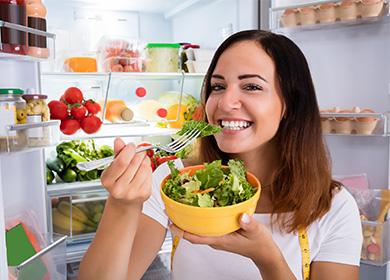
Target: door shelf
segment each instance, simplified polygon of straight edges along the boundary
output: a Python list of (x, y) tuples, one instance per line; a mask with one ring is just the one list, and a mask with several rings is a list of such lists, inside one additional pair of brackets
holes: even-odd
[(42, 249), (33, 256), (28, 259), (19, 265), (15, 267), (9, 267), (10, 272), (18, 279), (29, 279), (32, 275), (30, 274), (41, 273), (45, 273), (46, 277), (52, 279), (66, 279), (66, 265), (65, 261), (66, 257), (66, 236), (54, 234), (56, 235), (52, 236), (46, 236), (41, 245), (43, 249)]
[(24, 151), (30, 149), (46, 147), (51, 146), (58, 144), (60, 140), (59, 121), (55, 120), (49, 121), (36, 123), (11, 125), (6, 128), (7, 133), (7, 137), (0, 138), (0, 152), (13, 152)]
[(275, 7), (270, 9), (270, 22), (271, 30), (278, 33), (293, 33), (302, 31), (346, 27), (355, 25), (366, 24), (388, 20), (389, 8), (388, 0), (383, 0), (374, 4), (364, 4), (357, 0), (349, 5), (341, 5), (341, 1), (328, 0), (326, 1), (314, 1), (306, 4)]
[(388, 136), (387, 119), (387, 114), (375, 113), (321, 113), (321, 122), (322, 130), (324, 135), (337, 135), (360, 136)]
[(91, 181), (80, 182), (66, 183), (60, 183), (47, 185), (47, 192), (50, 197), (68, 195), (82, 191), (100, 191), (104, 190), (104, 189), (101, 184), (100, 180), (95, 180)]
[(33, 62), (46, 61), (47, 59), (54, 58), (55, 50), (55, 39), (56, 35), (52, 33), (46, 32), (32, 28), (0, 20), (0, 32), (4, 28), (20, 31), (30, 34), (46, 37), (46, 39), (50, 39), (50, 41), (47, 45), (47, 55), (43, 55), (39, 57), (28, 55), (29, 54), (24, 55), (1, 52), (2, 46), (1, 35), (0, 38), (0, 59), (9, 60), (31, 61)]

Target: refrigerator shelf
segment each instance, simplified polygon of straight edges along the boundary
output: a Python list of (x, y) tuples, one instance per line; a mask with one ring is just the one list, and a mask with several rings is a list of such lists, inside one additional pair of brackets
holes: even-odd
[(8, 22), (0, 20), (0, 32), (4, 28), (6, 28), (24, 32), (31, 34), (45, 37), (51, 41), (51, 44), (48, 43), (47, 46), (48, 51), (46, 55), (42, 54), (36, 56), (16, 54), (9, 53), (1, 51), (2, 46), (1, 35), (0, 38), (0, 59), (13, 60), (30, 61), (37, 62), (42, 61), (46, 61), (50, 58), (54, 58), (55, 54), (55, 41), (56, 35), (53, 33), (51, 33), (28, 27), (21, 25)]
[(65, 141), (74, 140), (96, 139), (103, 138), (129, 137), (141, 137), (164, 136), (174, 135), (177, 131), (177, 129), (163, 128), (154, 127), (152, 123), (144, 122), (132, 122), (134, 123), (112, 124), (103, 124), (99, 131), (93, 134), (87, 134), (81, 131), (81, 130), (75, 134), (69, 135), (61, 134), (61, 140)]
[(360, 136), (388, 136), (387, 121), (387, 114), (377, 113), (321, 113), (321, 122), (322, 130), (324, 135), (337, 135)]
[(43, 244), (39, 244), (44, 248), (28, 259), (19, 265), (15, 267), (10, 267), (11, 274), (15, 274), (16, 279), (29, 279), (29, 275), (31, 278), (31, 273), (35, 273), (47, 271), (45, 275), (51, 279), (66, 279), (66, 265), (65, 261), (66, 255), (66, 236), (60, 235), (55, 234), (54, 236), (44, 236)]
[(40, 122), (38, 123), (20, 124), (13, 125), (6, 127), (7, 136), (0, 139), (0, 153), (5, 152), (15, 152), (24, 151), (33, 148), (39, 148), (51, 146), (58, 144), (60, 140), (60, 135), (59, 126), (60, 122), (57, 120), (50, 120), (52, 121)]
[[(328, 0), (326, 1), (314, 1), (306, 4), (283, 6), (274, 7), (270, 9), (270, 26), (271, 30), (277, 33), (285, 34), (305, 31), (347, 27), (357, 25), (374, 23), (377, 22), (388, 21), (389, 9), (389, 4), (388, 0), (384, 0), (378, 3), (369, 5), (364, 5), (358, 0), (352, 5), (341, 9), (341, 1)], [(327, 8), (322, 8), (324, 6)]]
[(78, 182), (66, 183), (61, 183), (51, 184), (47, 185), (47, 192), (50, 198), (51, 197), (67, 195), (78, 192), (83, 191), (100, 191), (104, 190), (104, 189), (101, 184), (100, 180), (95, 180), (91, 181)]

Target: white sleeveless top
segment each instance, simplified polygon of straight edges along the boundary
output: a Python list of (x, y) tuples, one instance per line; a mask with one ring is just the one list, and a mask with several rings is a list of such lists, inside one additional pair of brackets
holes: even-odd
[[(310, 225), (307, 231), (309, 239), (311, 261), (322, 261), (333, 262), (358, 266), (360, 262), (360, 255), (363, 238), (358, 208), (352, 196), (344, 188), (334, 196), (330, 211), (320, 219)], [(177, 248), (173, 262), (173, 280), (197, 280), (201, 279), (226, 280), (255, 280), (262, 279), (259, 270), (251, 260), (240, 255), (224, 251), (216, 250), (206, 245), (193, 245), (182, 238)], [(275, 226), (272, 232), (273, 239), (279, 247), (287, 263), (297, 279), (302, 279), (302, 258), (298, 235), (291, 233), (287, 234), (279, 232)], [(151, 197), (144, 203), (143, 213), (160, 223), (163, 227), (168, 228), (169, 220), (164, 210), (164, 205), (160, 197), (159, 188), (160, 183), (165, 176), (170, 173), (169, 169), (166, 163), (157, 168), (153, 175), (153, 189)], [(270, 214), (254, 214), (254, 218), (262, 223), (271, 231), (270, 224)], [(175, 165), (179, 168), (183, 167), (181, 160), (176, 160)]]

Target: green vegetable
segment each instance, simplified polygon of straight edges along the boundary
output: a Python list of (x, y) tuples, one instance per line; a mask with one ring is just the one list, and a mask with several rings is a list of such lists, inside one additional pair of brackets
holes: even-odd
[(65, 182), (72, 182), (76, 181), (77, 177), (77, 173), (73, 170), (71, 169), (67, 169), (62, 173), (60, 174), (60, 178)]
[(213, 135), (221, 131), (222, 129), (221, 127), (209, 124), (203, 121), (188, 121), (183, 124), (183, 126), (180, 131), (177, 132), (178, 135), (182, 135), (189, 131), (193, 130), (195, 128), (201, 130), (201, 134), (197, 138), (204, 137), (205, 137)]
[(64, 168), (65, 168), (65, 164), (64, 163), (60, 158), (57, 157), (53, 159), (48, 159), (46, 162), (47, 167), (51, 170), (57, 172), (55, 173), (59, 173), (63, 172)]
[(204, 169), (196, 171), (192, 177), (188, 173), (180, 174), (172, 162), (167, 162), (171, 172), (171, 176), (162, 189), (166, 195), (174, 200), (185, 204), (202, 207), (218, 207), (232, 205), (248, 200), (256, 193), (256, 189), (250, 185), (246, 178), (246, 171), (242, 161), (238, 160), (229, 160), (227, 169), (223, 170), (220, 159), (207, 164), (206, 162)]
[(54, 175), (53, 171), (48, 168), (46, 168), (46, 178), (47, 184), (51, 184), (53, 181), (55, 176)]
[(104, 145), (99, 148), (96, 147), (94, 140), (78, 141), (74, 141), (64, 142), (56, 146), (57, 158), (61, 159), (64, 164), (66, 169), (73, 169), (73, 171), (77, 173), (76, 177), (78, 181), (86, 181), (99, 179), (103, 169), (102, 168), (89, 171), (81, 171), (76, 168), (77, 163), (91, 161), (107, 157), (114, 155), (114, 152), (112, 148), (106, 145)]

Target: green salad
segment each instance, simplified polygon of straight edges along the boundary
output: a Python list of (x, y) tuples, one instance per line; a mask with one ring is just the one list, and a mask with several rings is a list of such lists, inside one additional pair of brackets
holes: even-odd
[(207, 164), (206, 162), (204, 169), (199, 170), (192, 176), (187, 173), (179, 174), (179, 170), (175, 167), (173, 161), (169, 161), (168, 164), (172, 174), (163, 187), (164, 193), (173, 200), (189, 205), (201, 207), (220, 207), (232, 205), (248, 200), (256, 193), (257, 189), (250, 185), (246, 178), (246, 171), (242, 161), (238, 160), (229, 160), (228, 164), (228, 168), (222, 168), (221, 160), (217, 160)]

